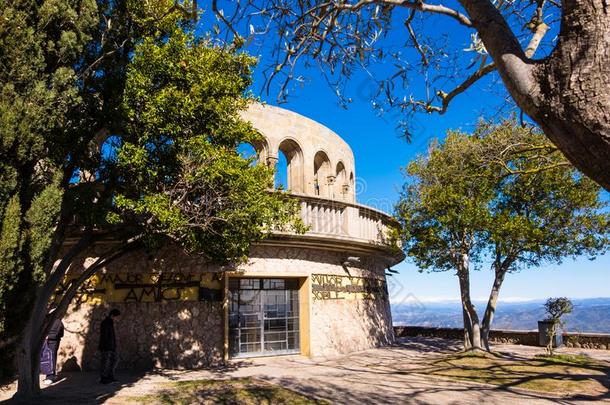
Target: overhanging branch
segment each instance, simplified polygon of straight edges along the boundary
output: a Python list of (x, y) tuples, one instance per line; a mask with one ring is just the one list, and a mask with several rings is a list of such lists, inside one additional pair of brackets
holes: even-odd
[(141, 234), (130, 239), (119, 247), (115, 249), (111, 249), (99, 258), (82, 272), (78, 278), (74, 280), (63, 295), (55, 311), (50, 314), (45, 321), (40, 333), (35, 340), (37, 344), (42, 344), (42, 340), (47, 334), (54, 320), (65, 315), (70, 303), (78, 291), (83, 282), (89, 278), (99, 270), (111, 263), (136, 247), (142, 238)]
[[(448, 93), (446, 93), (439, 91), (437, 95), (441, 98), (442, 103), (440, 107), (423, 102), (415, 102), (427, 112), (436, 112), (440, 114), (444, 114), (453, 98), (467, 90), (472, 85), (492, 71), (497, 70), (494, 61), (480, 68), (460, 84)], [(540, 22), (538, 22), (533, 29), (533, 35), (526, 49), (525, 53), (526, 57), (531, 58), (534, 54), (548, 30), (550, 27), (540, 20), (535, 20)]]
[(454, 9), (441, 5), (428, 4), (421, 1), (388, 0), (361, 0), (353, 4), (339, 4), (334, 6), (338, 9), (353, 11), (357, 11), (363, 7), (372, 4), (376, 4), (401, 7), (427, 12), (445, 15), (451, 17), (463, 25), (471, 28), (473, 25), (470, 19), (465, 15)]
[(414, 46), (419, 53), (421, 57), (423, 66), (428, 66), (429, 62), (425, 52), (418, 40), (415, 32), (411, 24), (417, 10), (412, 9), (409, 16), (405, 22), (405, 25), (408, 31)]
[(427, 112), (431, 113), (434, 112), (441, 114), (445, 113), (451, 101), (458, 95), (462, 93), (484, 76), (495, 70), (495, 63), (490, 63), (480, 68), (452, 90), (448, 94), (442, 91), (438, 91), (437, 94), (441, 100), (441, 106), (434, 106), (429, 103), (419, 102), (415, 102)]

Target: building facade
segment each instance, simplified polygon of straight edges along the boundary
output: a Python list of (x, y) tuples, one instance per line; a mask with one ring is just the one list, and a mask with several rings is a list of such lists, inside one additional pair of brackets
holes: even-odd
[[(395, 225), (392, 218), (384, 213), (356, 202), (354, 157), (350, 147), (336, 134), (327, 128), (298, 114), (276, 107), (254, 104), (243, 114), (264, 136), (264, 141), (254, 147), (260, 164), (276, 165), (282, 153), (286, 163), (287, 189), (300, 200), (302, 220), (310, 227), (306, 234), (277, 233), (271, 238), (252, 246), (248, 262), (236, 269), (227, 271), (183, 253), (175, 247), (167, 246), (154, 254), (138, 251), (122, 257), (88, 280), (72, 304), (64, 320), (66, 333), (60, 349), (59, 362), (65, 369), (95, 369), (98, 365), (97, 345), (99, 334), (99, 324), (110, 308), (117, 308), (123, 313), (116, 325), (120, 367), (133, 369), (210, 367), (232, 358), (292, 354), (311, 356), (330, 356), (388, 344), (394, 339), (385, 270), (403, 259), (403, 254), (391, 244), (390, 229)], [(95, 249), (82, 258), (83, 266), (97, 257)]]

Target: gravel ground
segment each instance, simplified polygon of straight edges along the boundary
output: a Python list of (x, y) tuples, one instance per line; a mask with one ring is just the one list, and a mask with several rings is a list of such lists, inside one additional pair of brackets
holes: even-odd
[[(309, 359), (299, 356), (285, 356), (232, 361), (225, 369), (188, 371), (165, 370), (143, 373), (118, 373), (121, 384), (109, 386), (99, 384), (96, 373), (63, 373), (59, 382), (44, 388), (42, 403), (55, 404), (124, 404), (129, 398), (152, 394), (161, 389), (164, 383), (172, 381), (200, 379), (219, 379), (237, 377), (252, 377), (280, 385), (308, 395), (326, 399), (339, 404), (470, 404), (474, 403), (497, 404), (548, 404), (555, 403), (574, 404), (595, 401), (610, 402), (610, 392), (596, 398), (560, 397), (513, 389), (505, 389), (495, 386), (447, 380), (415, 374), (413, 370), (443, 352), (459, 350), (459, 342), (430, 338), (406, 338), (394, 346), (369, 350), (342, 356)], [(511, 354), (517, 357), (530, 357), (544, 352), (543, 348), (503, 344), (494, 346), (495, 350)], [(584, 354), (602, 361), (610, 362), (610, 351), (560, 348), (559, 353)], [(3, 388), (0, 392), (0, 404), (11, 403), (10, 399), (15, 389), (14, 385)]]

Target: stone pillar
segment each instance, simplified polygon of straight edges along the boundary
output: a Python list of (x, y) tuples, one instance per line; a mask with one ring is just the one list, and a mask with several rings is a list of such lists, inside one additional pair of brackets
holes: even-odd
[(344, 231), (348, 236), (353, 237), (361, 237), (359, 226), (360, 228), (359, 208), (351, 206), (347, 206), (345, 210), (345, 218), (344, 227), (345, 227)]
[(350, 185), (346, 183), (341, 186), (342, 199), (344, 200), (348, 200), (348, 196), (350, 189)]
[(327, 179), (327, 185), (328, 191), (327, 193), (328, 195), (324, 197), (335, 198), (334, 187), (333, 187), (336, 177), (337, 176), (332, 175), (328, 175), (326, 181)]

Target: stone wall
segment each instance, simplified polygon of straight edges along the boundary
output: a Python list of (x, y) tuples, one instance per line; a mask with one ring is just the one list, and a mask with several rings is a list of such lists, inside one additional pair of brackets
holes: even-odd
[(64, 319), (65, 333), (58, 356), (60, 368), (67, 370), (85, 369), (83, 370), (99, 369), (99, 353), (97, 349), (99, 340), (99, 327), (101, 322), (111, 308), (118, 308), (122, 314), (115, 324), (119, 361), (117, 368), (122, 369), (147, 370), (153, 368), (168, 368), (175, 369), (209, 367), (222, 362), (223, 347), (222, 308), (220, 303), (194, 302), (163, 302), (118, 303), (110, 305), (95, 305), (83, 304), (72, 307)]
[[(325, 356), (351, 352), (389, 344), (394, 340), (388, 295), (367, 299), (348, 297), (337, 299), (319, 299), (310, 294), (310, 326), (310, 356)], [(360, 263), (345, 269), (342, 264), (350, 253), (327, 251), (316, 249), (302, 249), (283, 246), (259, 246), (253, 249), (251, 261), (242, 268), (243, 274), (251, 276), (259, 274), (265, 275), (274, 274), (289, 276), (309, 277), (313, 274), (318, 274), (359, 277), (379, 279), (385, 283), (384, 262), (372, 256), (360, 255)]]
[[(115, 326), (119, 358), (118, 368), (141, 370), (157, 367), (176, 368), (192, 368), (212, 366), (223, 360), (223, 317), (221, 301), (213, 302), (209, 301), (187, 300), (154, 300), (154, 294), (145, 295), (143, 302), (123, 301), (127, 290), (96, 292), (97, 285), (85, 283), (83, 293), (78, 295), (63, 320), (65, 327), (65, 335), (61, 343), (57, 363), (66, 370), (82, 369), (86, 370), (99, 369), (99, 355), (98, 348), (100, 323), (111, 308), (118, 308), (122, 314)], [(144, 251), (132, 252), (113, 262), (95, 277), (127, 275), (133, 277), (139, 275), (189, 273), (204, 275), (211, 280), (214, 268), (197, 258), (187, 256), (174, 247), (169, 246), (153, 253)], [(109, 248), (102, 245), (84, 255), (79, 262), (84, 266), (93, 261), (99, 252)], [(69, 271), (69, 276), (77, 276), (83, 268), (76, 266)], [(215, 281), (215, 287), (221, 289), (223, 283)], [(173, 289), (168, 295), (174, 297), (178, 289)], [(183, 295), (193, 289), (184, 289), (179, 293)]]
[[(104, 292), (95, 292), (99, 285), (91, 284), (88, 289), (69, 309), (64, 321), (66, 332), (60, 348), (59, 365), (66, 370), (82, 369), (89, 370), (98, 368), (99, 362), (98, 344), (100, 323), (111, 308), (118, 308), (123, 313), (116, 325), (120, 368), (138, 369), (163, 368), (196, 368), (213, 366), (222, 361), (224, 340), (224, 323), (222, 301), (206, 300), (193, 300), (191, 296), (178, 296), (176, 300), (155, 300), (151, 293), (142, 302), (124, 301), (127, 296), (125, 290), (117, 290), (111, 283)], [(310, 290), (305, 292), (304, 308), (300, 315), (309, 319), (308, 329), (303, 331), (309, 343), (309, 354), (313, 356), (325, 356), (361, 350), (391, 343), (393, 339), (392, 323), (387, 293), (342, 293), (341, 297), (318, 297)], [(350, 253), (319, 249), (269, 245), (259, 245), (252, 248), (251, 259), (236, 272), (231, 273), (230, 277), (295, 277), (311, 280), (312, 274), (335, 275), (347, 281), (350, 277), (376, 281), (385, 290), (384, 262), (375, 256), (358, 255), (362, 261), (346, 268), (342, 264)], [(137, 281), (151, 282), (149, 275), (165, 272), (183, 272), (199, 274), (208, 281), (222, 286), (223, 282), (211, 280), (217, 269), (181, 254), (175, 249), (168, 247), (152, 255), (146, 252), (132, 253), (112, 263), (103, 272), (107, 280), (112, 274), (129, 275)], [(82, 259), (85, 264), (95, 259), (95, 251)], [(71, 270), (72, 275), (78, 274), (80, 270), (76, 268)], [(181, 294), (191, 291), (186, 287)], [(131, 276), (141, 274), (141, 279)], [(311, 283), (304, 283), (311, 289)]]
[[(446, 339), (463, 340), (463, 328), (444, 328), (409, 326), (394, 326), (395, 337), (414, 337), (418, 336), (427, 337), (437, 337)], [(563, 334), (563, 341), (566, 347), (570, 347), (605, 350), (610, 350), (610, 334), (586, 333), (577, 333), (569, 332)], [(492, 330), (490, 333), (490, 341), (496, 343), (504, 343), (525, 345), (532, 346), (538, 346), (539, 336), (537, 331), (503, 330)]]
[(316, 301), (312, 302), (311, 341), (311, 356), (332, 356), (391, 344), (394, 338), (391, 327), (391, 318), (387, 301), (375, 300), (329, 300), (325, 301)]

